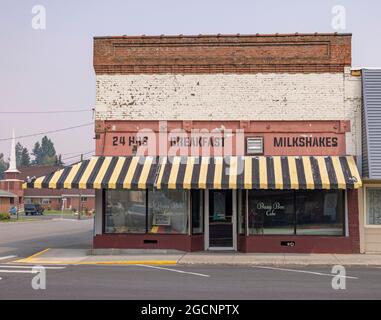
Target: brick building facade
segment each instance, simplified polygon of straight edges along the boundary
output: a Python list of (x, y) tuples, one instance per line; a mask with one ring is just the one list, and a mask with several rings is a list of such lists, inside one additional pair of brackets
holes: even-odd
[[(168, 127), (174, 126), (183, 129), (207, 127), (237, 127), (245, 129), (248, 134), (262, 136), (267, 142), (269, 134), (303, 135), (314, 134), (318, 136), (342, 130), (343, 147), (336, 155), (353, 155), (360, 159), (361, 151), (360, 135), (361, 79), (351, 72), (351, 34), (294, 34), (290, 35), (247, 35), (106, 37), (94, 38), (94, 67), (96, 74), (96, 110), (97, 156), (122, 156), (134, 151), (112, 145), (111, 136), (124, 135), (128, 138), (143, 127), (150, 127), (156, 132), (160, 132), (160, 120), (166, 120)], [(272, 252), (359, 252), (358, 202), (356, 189), (349, 189), (345, 191), (346, 215), (343, 236), (334, 237), (325, 235), (300, 235), (285, 231), (284, 235), (250, 235), (250, 229), (238, 235), (232, 248), (239, 251)], [(99, 217), (95, 247), (173, 247), (190, 251), (195, 250), (212, 249), (210, 240), (204, 240), (212, 231), (204, 231), (202, 235), (193, 235), (191, 230), (187, 236), (156, 234), (149, 230), (145, 235), (108, 233)], [(278, 153), (268, 149), (265, 141), (265, 156), (286, 155), (322, 155), (329, 156), (335, 154), (328, 148), (308, 149), (302, 154), (301, 149), (284, 148)], [(276, 121), (282, 121), (284, 127), (277, 127)], [(98, 191), (98, 200), (106, 196)], [(284, 241), (291, 246), (280, 246)], [(209, 211), (205, 204), (204, 212)], [(249, 130), (251, 126), (259, 129)]]
[(96, 157), (37, 180), (28, 187), (73, 188), (95, 188), (96, 206), (94, 248), (160, 248), (190, 251), (211, 250), (235, 250), (245, 252), (315, 252), (352, 253), (360, 251), (358, 189), (362, 184), (357, 167), (361, 161), (361, 78), (351, 68), (351, 34), (233, 35), (95, 37), (94, 42), (94, 68), (96, 75), (95, 139)]

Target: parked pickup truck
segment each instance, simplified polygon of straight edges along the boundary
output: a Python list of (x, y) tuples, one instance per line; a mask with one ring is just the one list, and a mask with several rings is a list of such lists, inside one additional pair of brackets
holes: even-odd
[(26, 204), (25, 203), (24, 208), (25, 215), (42, 215), (44, 210), (44, 208), (38, 204)]

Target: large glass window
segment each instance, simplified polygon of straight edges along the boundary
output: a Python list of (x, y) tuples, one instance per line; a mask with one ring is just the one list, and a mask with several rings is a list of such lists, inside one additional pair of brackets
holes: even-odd
[(296, 192), (296, 214), (297, 218), (296, 233), (300, 235), (344, 235), (344, 192), (338, 191), (319, 190), (321, 191), (300, 191)]
[(381, 225), (381, 188), (367, 188), (366, 191), (366, 224), (371, 225)]
[(203, 207), (202, 194), (202, 190), (191, 190), (191, 201), (192, 223), (192, 233), (194, 234), (198, 234), (203, 232)]
[(294, 195), (293, 191), (258, 190), (250, 190), (248, 197), (248, 206), (249, 210), (248, 214), (249, 234), (266, 234), (281, 235), (285, 234), (287, 235), (294, 234)]
[(188, 223), (188, 192), (185, 190), (155, 190), (148, 193), (148, 232), (153, 233), (177, 233), (183, 234), (187, 233)]
[(124, 190), (107, 190), (106, 194), (105, 221), (105, 233), (146, 233), (146, 191)]
[(299, 190), (295, 191), (291, 190), (286, 191), (274, 190), (248, 190), (248, 226), (249, 234), (256, 235), (330, 235), (339, 236), (344, 235), (345, 231), (344, 221), (345, 221), (344, 191), (338, 190)]

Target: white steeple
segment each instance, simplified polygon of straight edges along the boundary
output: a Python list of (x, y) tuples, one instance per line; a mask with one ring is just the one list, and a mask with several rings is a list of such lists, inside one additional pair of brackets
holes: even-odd
[(10, 156), (10, 162), (8, 170), (4, 171), (7, 173), (19, 173), (21, 172), (17, 170), (16, 157), (16, 149), (15, 132), (13, 128), (12, 135), (11, 149)]

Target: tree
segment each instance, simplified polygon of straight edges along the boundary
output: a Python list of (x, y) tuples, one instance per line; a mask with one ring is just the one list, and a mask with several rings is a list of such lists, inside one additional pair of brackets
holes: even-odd
[(59, 165), (63, 165), (64, 163), (62, 160), (62, 155), (60, 154), (57, 156), (56, 154), (56, 164)]
[(42, 163), (42, 151), (40, 143), (37, 141), (34, 146), (32, 150), (32, 154), (34, 157), (33, 164), (36, 165), (41, 165)]
[(37, 141), (34, 146), (32, 150), (32, 154), (35, 158), (33, 162), (33, 164), (38, 165), (51, 165), (56, 163), (57, 161), (57, 157), (53, 142), (46, 136), (44, 136), (41, 141), (41, 144)]
[(30, 157), (28, 149), (22, 146), (20, 142), (19, 141), (16, 145), (16, 161), (17, 167), (25, 167), (30, 166)]
[(0, 153), (0, 179), (3, 179), (4, 177), (4, 171), (6, 171), (8, 167), (8, 164), (4, 158), (4, 154), (2, 153)]
[(56, 153), (53, 142), (46, 136), (45, 135), (42, 139), (41, 144), (41, 148), (43, 156), (42, 160), (43, 164), (48, 165), (46, 164), (51, 165), (56, 163)]
[(31, 160), (30, 162), (30, 157), (28, 149), (24, 147), (22, 151), (20, 164), (22, 168), (23, 167), (27, 167), (30, 166)]

